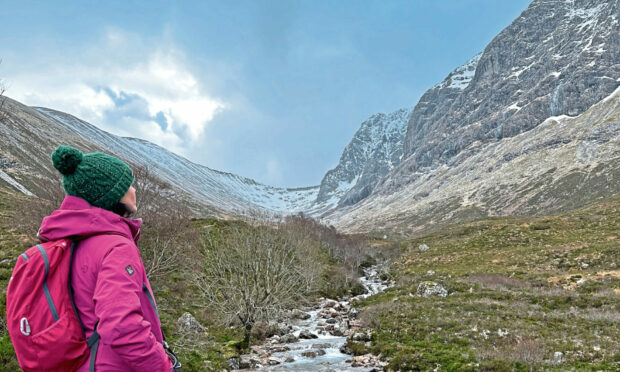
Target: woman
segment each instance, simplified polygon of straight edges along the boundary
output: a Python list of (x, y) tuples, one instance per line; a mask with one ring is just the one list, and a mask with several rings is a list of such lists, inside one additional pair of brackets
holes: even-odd
[(98, 372), (121, 372), (131, 371), (168, 372), (172, 370), (172, 364), (163, 346), (163, 338), (152, 292), (137, 245), (142, 220), (126, 218), (137, 211), (132, 171), (127, 164), (112, 156), (102, 153), (83, 154), (73, 147), (60, 146), (52, 154), (53, 165), (63, 176), (63, 187), (67, 195), (59, 208), (43, 220), (38, 237), (42, 241), (70, 238), (78, 242), (73, 256), (71, 281), (74, 292), (74, 300), (88, 339), (96, 330), (100, 337), (99, 346), (91, 354), (91, 360), (84, 364), (77, 372), (85, 372), (94, 369)]

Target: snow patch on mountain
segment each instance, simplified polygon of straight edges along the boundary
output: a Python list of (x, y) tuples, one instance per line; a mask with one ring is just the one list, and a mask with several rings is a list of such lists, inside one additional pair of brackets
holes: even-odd
[(476, 68), (482, 54), (483, 53), (479, 53), (472, 58), (463, 65), (458, 67), (451, 72), (442, 82), (433, 87), (445, 88), (464, 89), (469, 85), (475, 74)]
[(326, 174), (322, 181), (316, 202), (311, 213), (320, 214), (339, 205), (355, 202), (363, 199), (386, 174), (400, 163), (402, 159), (402, 143), (411, 110), (401, 109), (389, 114), (378, 113), (363, 122), (349, 144), (345, 148), (337, 166)]
[(281, 188), (265, 185), (248, 178), (225, 172), (215, 170), (192, 162), (153, 143), (136, 138), (116, 136), (101, 130), (90, 124), (68, 114), (45, 108), (35, 108), (41, 113), (74, 131), (78, 135), (139, 166), (148, 167), (160, 178), (176, 188), (180, 189), (202, 202), (222, 209), (241, 213), (253, 209), (264, 210), (280, 213), (294, 213), (310, 209), (319, 191), (319, 186), (300, 188)]
[(1, 170), (0, 171), (0, 179), (4, 180), (5, 181), (22, 193), (29, 196), (33, 196), (33, 193), (32, 193), (25, 187)]

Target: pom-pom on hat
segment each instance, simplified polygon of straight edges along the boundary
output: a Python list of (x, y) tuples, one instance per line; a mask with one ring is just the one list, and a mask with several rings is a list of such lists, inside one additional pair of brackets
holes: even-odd
[(52, 154), (52, 161), (54, 166), (63, 176), (63, 187), (67, 195), (77, 196), (85, 200), (94, 206), (110, 210), (118, 203), (128, 190), (134, 179), (130, 167), (124, 162), (113, 156), (99, 152), (84, 154), (77, 149), (70, 146), (59, 146)]

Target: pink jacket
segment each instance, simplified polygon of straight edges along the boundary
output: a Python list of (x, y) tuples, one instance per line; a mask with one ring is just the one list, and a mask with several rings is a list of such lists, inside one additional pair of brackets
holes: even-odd
[[(93, 332), (95, 324), (99, 319), (97, 329), (101, 338), (96, 358), (95, 372), (124, 372), (131, 371), (168, 372), (173, 369), (162, 345), (162, 336), (159, 319), (149, 299), (152, 292), (137, 245), (142, 219), (128, 219), (106, 210), (92, 206), (79, 197), (66, 196), (59, 209), (43, 219), (38, 238), (44, 241), (69, 237), (80, 240), (74, 253), (71, 276), (75, 303), (86, 331), (87, 339)], [(88, 360), (77, 372), (88, 372)]]

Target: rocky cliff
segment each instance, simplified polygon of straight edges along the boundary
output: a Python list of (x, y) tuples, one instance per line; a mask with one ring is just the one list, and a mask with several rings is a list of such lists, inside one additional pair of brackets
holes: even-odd
[[(353, 231), (370, 229), (369, 221), (382, 217), (381, 224), (386, 228), (396, 226), (418, 229), (428, 224), (462, 218), (468, 219), (496, 214), (527, 213), (541, 213), (582, 205), (592, 195), (609, 194), (618, 190), (612, 185), (599, 183), (589, 196), (583, 190), (565, 195), (553, 185), (546, 184), (551, 178), (533, 178), (535, 182), (526, 177), (527, 169), (518, 168), (522, 173), (497, 173), (498, 169), (513, 166), (518, 158), (533, 151), (556, 150), (573, 146), (577, 138), (564, 136), (565, 124), (543, 133), (535, 129), (553, 117), (566, 117), (568, 123), (596, 126), (605, 124), (592, 119), (572, 119), (613, 93), (620, 84), (620, 1), (574, 0), (535, 0), (514, 22), (496, 36), (481, 53), (449, 74), (444, 81), (428, 90), (416, 105), (410, 117), (404, 141), (402, 162), (376, 185), (372, 193), (354, 205), (342, 206), (326, 214), (326, 221)], [(550, 166), (546, 170), (576, 169), (569, 178), (591, 177), (590, 170), (584, 172), (578, 158), (569, 157)], [(611, 178), (615, 171), (612, 163), (618, 159), (598, 154), (597, 165)], [(602, 132), (607, 144), (617, 133), (611, 129)], [(497, 191), (514, 195), (513, 204), (499, 197)], [(531, 195), (521, 200), (523, 187), (530, 188)], [(477, 191), (462, 180), (469, 180), (482, 189)], [(537, 202), (536, 207), (527, 202), (535, 193)], [(497, 186), (487, 188), (491, 175)], [(524, 140), (535, 144), (523, 149)], [(613, 112), (606, 120), (618, 120)], [(473, 202), (476, 196), (482, 198), (484, 203)], [(500, 159), (494, 158), (497, 152), (504, 153)]]
[(443, 164), (452, 164), (463, 150), (475, 142), (489, 143), (525, 132), (535, 127), (551, 116), (563, 115), (576, 116), (613, 92), (619, 84), (617, 79), (620, 75), (620, 2), (595, 0), (536, 0), (510, 25), (492, 40), (482, 53), (469, 62), (463, 73), (453, 72), (444, 82), (426, 92), (415, 107), (408, 125), (403, 151), (406, 159), (399, 173), (386, 188), (392, 188), (407, 181), (416, 172), (435, 168)]
[(344, 150), (339, 162), (335, 168), (327, 172), (322, 181), (314, 208), (315, 213), (339, 206), (351, 205), (356, 203), (373, 192), (377, 184), (383, 180), (388, 173), (401, 163), (402, 155), (403, 141), (410, 112), (404, 108), (388, 114), (375, 114), (362, 123), (360, 127)]

